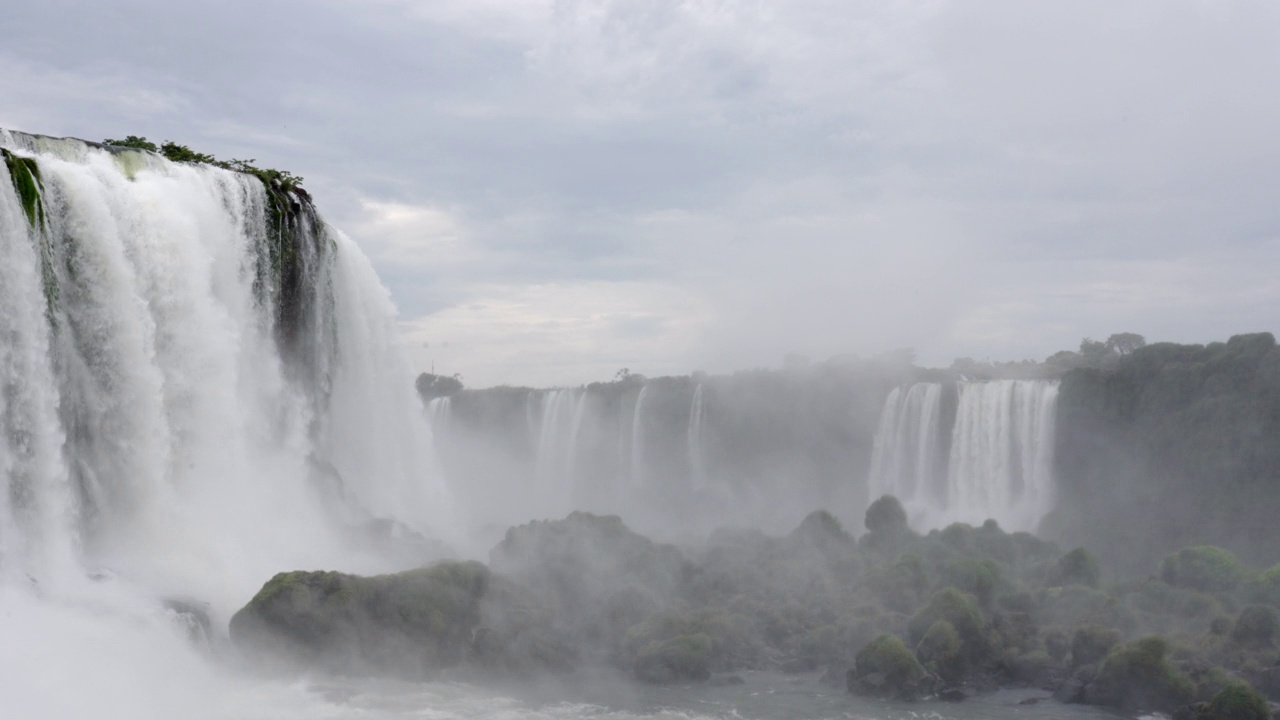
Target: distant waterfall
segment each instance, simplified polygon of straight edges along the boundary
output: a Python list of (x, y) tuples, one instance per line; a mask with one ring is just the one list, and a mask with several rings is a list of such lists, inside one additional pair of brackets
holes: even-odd
[(941, 403), (942, 387), (940, 383), (918, 383), (906, 389), (895, 388), (886, 399), (874, 443), (870, 480), (873, 497), (892, 493), (907, 507), (941, 509), (941, 488), (937, 482), (945, 459), (942, 455)]
[[(886, 400), (875, 439), (869, 482), (872, 498), (888, 493), (898, 497), (919, 530), (959, 521), (978, 524), (992, 517), (1008, 530), (1032, 530), (1053, 504), (1054, 421), (1059, 383), (1045, 380), (1001, 380), (958, 383), (955, 421), (950, 428), (942, 428), (941, 383), (921, 383), (893, 390)], [(944, 458), (943, 441), (949, 437), (950, 447)]]
[(630, 480), (632, 487), (636, 488), (644, 486), (645, 477), (644, 454), (645, 450), (644, 419), (643, 411), (647, 392), (649, 388), (645, 385), (641, 387), (636, 399), (631, 425), (630, 462)]
[(570, 509), (575, 478), (577, 442), (583, 420), (588, 396), (587, 391), (580, 389), (555, 389), (541, 394), (541, 414), (535, 464), (535, 480), (548, 503)]
[(426, 411), (428, 420), (433, 436), (438, 436), (443, 432), (447, 432), (452, 419), (452, 399), (448, 396), (432, 398), (427, 404)]
[(696, 387), (692, 399), (688, 427), (687, 431), (691, 486), (695, 489), (703, 489), (707, 483), (707, 476), (703, 443), (705, 428), (704, 385), (700, 383)]
[(1010, 530), (1031, 530), (1051, 508), (1053, 488), (1054, 423), (1058, 389), (1058, 382), (1005, 380), (985, 383), (960, 383), (959, 401), (948, 470), (949, 511), (957, 518), (974, 524), (992, 516)]

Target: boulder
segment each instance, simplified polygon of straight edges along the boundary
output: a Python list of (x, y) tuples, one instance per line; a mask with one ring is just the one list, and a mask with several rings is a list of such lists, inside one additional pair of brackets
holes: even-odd
[(926, 670), (900, 639), (891, 635), (880, 635), (857, 653), (855, 667), (847, 673), (847, 686), (850, 693), (910, 700), (920, 696), (922, 682), (927, 676)]
[(382, 673), (408, 677), (421, 677), (460, 663), (470, 655), (473, 633), (480, 621), (480, 601), (489, 584), (490, 574), (482, 564), (474, 562), (445, 562), (402, 573), (365, 577), (333, 572), (290, 572), (277, 574), (230, 621), (230, 636), (235, 645), (259, 658), (293, 663), (308, 668), (348, 674)]

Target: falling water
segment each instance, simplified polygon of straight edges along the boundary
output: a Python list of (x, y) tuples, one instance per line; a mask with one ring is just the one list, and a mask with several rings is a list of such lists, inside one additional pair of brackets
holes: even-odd
[(636, 399), (631, 425), (629, 476), (633, 488), (643, 487), (645, 481), (644, 462), (644, 436), (643, 415), (644, 403), (648, 387), (646, 385), (641, 387)]
[(541, 414), (535, 464), (535, 479), (547, 509), (557, 513), (566, 512), (572, 508), (574, 482), (575, 478), (577, 437), (581, 429), (588, 393), (581, 389), (557, 389), (544, 392), (541, 397)]
[[(55, 677), (85, 665), (77, 656), (105, 637), (141, 669), (190, 668), (173, 654), (183, 648), (182, 629), (169, 630), (158, 597), (178, 593), (208, 601), (215, 616), (226, 618), (278, 570), (307, 566), (374, 572), (396, 562), (350, 540), (370, 519), (387, 517), (423, 534), (450, 535), (453, 508), (436, 472), (423, 416), (412, 393), (412, 372), (395, 347), (394, 307), (365, 257), (347, 237), (325, 225), (302, 192), (270, 191), (255, 177), (205, 166), (173, 163), (141, 151), (112, 152), (87, 144), (0, 131), (7, 161), (0, 165), (0, 605), (7, 647), (40, 647), (30, 672)], [(5, 665), (7, 678), (21, 686), (27, 667)], [(103, 681), (120, 696), (140, 689)]]
[(452, 398), (445, 396), (431, 399), (426, 405), (426, 413), (433, 437), (439, 437), (442, 433), (447, 432), (452, 419)]
[(700, 382), (696, 387), (692, 399), (687, 434), (691, 484), (694, 489), (703, 489), (707, 483), (707, 476), (703, 443), (705, 428), (704, 387)]
[(873, 497), (892, 493), (910, 510), (916, 513), (941, 510), (939, 474), (942, 468), (942, 453), (941, 407), (942, 387), (940, 383), (917, 383), (905, 389), (895, 387), (886, 400), (874, 441), (870, 480)]
[(952, 428), (942, 427), (942, 386), (938, 383), (920, 383), (892, 390), (885, 402), (875, 439), (869, 482), (872, 498), (888, 493), (899, 497), (916, 527), (936, 527), (957, 521), (980, 523), (992, 517), (1009, 530), (1032, 530), (1051, 506), (1053, 482), (1054, 415), (1059, 384), (1051, 381), (1005, 380), (957, 383), (958, 407)]
[(1010, 530), (1033, 530), (1039, 521), (1051, 508), (1053, 497), (1053, 476), (1054, 424), (1058, 387), (1058, 382), (1002, 380), (984, 383), (959, 383), (959, 401), (948, 469), (949, 510), (956, 519), (974, 523), (993, 517)]

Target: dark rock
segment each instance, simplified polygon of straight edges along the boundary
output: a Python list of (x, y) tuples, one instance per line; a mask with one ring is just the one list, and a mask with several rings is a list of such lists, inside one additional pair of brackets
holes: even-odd
[(938, 694), (937, 692), (937, 699), (947, 702), (961, 702), (968, 699), (968, 694), (962, 689), (955, 687), (943, 688)]
[(1075, 674), (1065, 679), (1055, 692), (1054, 690), (1053, 698), (1060, 703), (1067, 704), (1083, 703), (1085, 700), (1085, 691), (1087, 684), (1087, 680), (1079, 674)]
[(1118, 647), (1109, 654), (1094, 679), (1085, 689), (1084, 700), (1087, 704), (1103, 705), (1130, 712), (1171, 711), (1191, 700), (1195, 690), (1194, 685), (1188, 677), (1174, 668), (1167, 657), (1168, 645), (1163, 638), (1151, 636)]
[(721, 675), (716, 675), (711, 678), (707, 684), (718, 687), (743, 685), (746, 681), (741, 676), (734, 674), (725, 674)]
[(1034, 697), (1029, 697), (1031, 698), (1026, 698), (1018, 702), (1018, 705), (1029, 706), (1038, 704), (1042, 698)]
[(294, 572), (277, 574), (252, 600), (231, 619), (230, 634), (236, 646), (264, 658), (289, 661), (306, 667), (338, 672), (360, 674), (381, 672), (418, 678), (459, 663), (470, 655), (474, 632), (480, 621), (480, 601), (491, 579), (488, 570), (477, 562), (445, 562), (421, 569), (381, 576), (363, 577), (333, 572)]

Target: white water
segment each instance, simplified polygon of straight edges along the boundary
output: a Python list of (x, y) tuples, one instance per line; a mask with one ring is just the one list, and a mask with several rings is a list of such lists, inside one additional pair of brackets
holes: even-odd
[(707, 477), (704, 445), (705, 427), (704, 386), (700, 382), (695, 389), (691, 403), (690, 415), (687, 433), (690, 471), (690, 483), (693, 489), (697, 490), (707, 487)]
[(641, 387), (636, 399), (631, 423), (629, 477), (632, 488), (640, 488), (644, 486), (646, 478), (645, 463), (644, 405), (648, 386), (646, 385)]
[[(353, 540), (366, 520), (382, 516), (425, 535), (452, 538), (456, 514), (437, 472), (408, 367), (394, 347), (394, 307), (362, 253), (341, 234), (322, 226), (312, 229), (323, 251), (309, 267), (307, 282), (317, 289), (299, 359), (286, 358), (274, 337), (276, 294), (254, 292), (265, 240), (266, 195), (258, 180), (218, 169), (175, 164), (136, 151), (117, 156), (76, 141), (59, 141), (3, 132), (0, 145), (39, 160), (48, 228), (30, 228), (6, 169), (0, 168), (0, 570), (0, 712), (4, 717), (163, 716), (280, 716), (274, 697), (295, 708), (302, 693), (283, 684), (259, 692), (213, 668), (190, 648), (184, 628), (159, 602), (163, 596), (186, 595), (209, 603), (217, 627), (278, 570), (318, 567), (368, 572), (398, 567), (388, 549)], [(52, 308), (46, 301), (40, 249), (46, 248), (58, 294)], [(75, 677), (72, 692), (57, 690), (69, 674)], [(224, 695), (232, 685), (249, 695)]]
[(589, 395), (584, 389), (554, 389), (541, 394), (541, 416), (535, 462), (535, 480), (542, 512), (555, 516), (566, 514), (573, 509), (573, 496), (577, 455), (577, 442), (581, 429)]
[[(951, 428), (942, 428), (942, 386), (937, 383), (921, 383), (893, 390), (885, 401), (875, 440), (869, 483), (872, 499), (888, 493), (899, 497), (916, 529), (931, 529), (955, 522), (978, 524), (993, 518), (1008, 530), (1032, 530), (1051, 508), (1053, 499), (1054, 422), (1058, 382), (1037, 380), (1003, 380), (989, 382), (959, 382), (956, 415)], [(949, 438), (949, 451), (944, 455), (945, 440)]]

